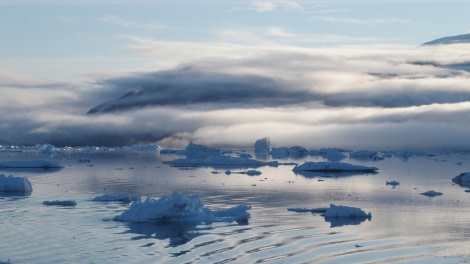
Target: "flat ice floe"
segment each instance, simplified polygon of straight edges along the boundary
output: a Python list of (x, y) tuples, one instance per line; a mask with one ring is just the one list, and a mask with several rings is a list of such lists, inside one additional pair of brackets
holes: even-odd
[(77, 205), (76, 201), (72, 200), (56, 200), (52, 201), (44, 201), (43, 204), (49, 206), (75, 206)]
[(379, 169), (375, 167), (370, 167), (359, 165), (355, 165), (347, 163), (339, 162), (305, 162), (304, 164), (295, 166), (293, 171), (305, 171), (328, 172), (374, 172)]
[(52, 161), (40, 160), (32, 160), (28, 161), (6, 161), (0, 162), (0, 168), (40, 168), (44, 169), (57, 168), (63, 168), (63, 167), (60, 163)]
[(320, 214), (326, 219), (324, 220), (331, 224), (331, 227), (336, 227), (346, 225), (356, 225), (366, 220), (371, 220), (372, 216), (370, 212), (368, 213), (359, 208), (347, 206), (330, 204), (330, 208), (315, 208), (311, 209), (303, 208), (288, 208), (288, 211), (292, 211), (301, 213), (304, 212), (310, 212), (316, 214)]
[(273, 166), (278, 166), (278, 161), (261, 161), (249, 158), (241, 157), (235, 157), (222, 155), (220, 156), (214, 156), (206, 158), (186, 158), (178, 159), (166, 162), (164, 162), (173, 165), (171, 166), (180, 167), (187, 167), (210, 166), (222, 166), (245, 167), (250, 167)]
[(28, 179), (24, 177), (19, 177), (0, 175), (0, 193), (2, 192), (15, 193), (21, 193), (28, 194), (32, 192), (32, 186)]
[(148, 197), (144, 200), (139, 200), (132, 203), (129, 209), (125, 211), (120, 215), (115, 217), (114, 220), (132, 222), (157, 222), (161, 221), (166, 222), (199, 222), (203, 223), (220, 222), (245, 221), (249, 220), (250, 214), (246, 211), (252, 208), (251, 206), (241, 205), (224, 210), (213, 211), (205, 207), (197, 195), (187, 196), (174, 191), (170, 197), (164, 196), (157, 200)]
[(433, 190), (429, 190), (431, 191), (427, 191), (419, 194), (424, 195), (430, 197), (432, 197), (439, 196), (443, 194), (442, 192), (438, 192)]
[(123, 194), (115, 195), (103, 194), (105, 195), (98, 196), (92, 199), (92, 201), (107, 202), (113, 201), (120, 202), (129, 203), (133, 201), (137, 201), (141, 198), (139, 196), (135, 196)]

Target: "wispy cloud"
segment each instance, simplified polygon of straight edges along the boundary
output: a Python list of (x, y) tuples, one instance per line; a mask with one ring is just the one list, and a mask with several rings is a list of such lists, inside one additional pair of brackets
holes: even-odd
[(411, 22), (407, 19), (393, 18), (369, 19), (350, 18), (344, 17), (322, 16), (313, 16), (312, 19), (315, 20), (326, 22), (337, 23), (356, 24), (361, 25), (368, 25), (387, 24), (392, 23), (397, 24), (406, 24)]
[(103, 17), (99, 19), (101, 23), (110, 25), (114, 25), (123, 27), (127, 28), (146, 29), (166, 29), (169, 27), (161, 24), (149, 23), (142, 23), (131, 21), (115, 15), (108, 15)]
[(253, 10), (259, 12), (265, 12), (272, 11), (278, 9), (285, 10), (298, 9), (302, 8), (300, 4), (298, 2), (290, 0), (263, 0), (261, 1), (256, 1), (252, 2), (251, 7), (247, 8), (248, 9)]

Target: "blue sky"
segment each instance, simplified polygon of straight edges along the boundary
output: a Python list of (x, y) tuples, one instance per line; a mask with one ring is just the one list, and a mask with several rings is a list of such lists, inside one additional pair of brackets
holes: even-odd
[[(470, 62), (467, 45), (430, 47), (420, 47), (421, 43), (447, 36), (470, 33), (468, 13), (469, 1), (304, 1), (282, 0), (238, 1), (180, 1), (118, 0), (114, 1), (0, 0), (0, 88), (5, 96), (0, 99), (0, 135), (0, 144), (24, 144), (47, 143), (78, 145), (107, 145), (142, 143), (183, 145), (190, 141), (218, 145), (247, 145), (264, 136), (271, 136), (272, 142), (285, 145), (304, 145), (314, 147), (355, 147), (388, 148), (424, 147), (433, 148), (461, 147), (461, 140), (469, 131), (464, 120), (468, 119), (469, 103), (468, 72), (440, 66)], [(91, 109), (117, 109), (121, 110), (92, 115), (86, 114)]]

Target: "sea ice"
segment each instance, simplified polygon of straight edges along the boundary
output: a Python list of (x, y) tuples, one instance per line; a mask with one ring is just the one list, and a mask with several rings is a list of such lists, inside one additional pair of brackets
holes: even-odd
[(46, 205), (51, 206), (49, 205), (66, 206), (75, 206), (77, 205), (76, 201), (72, 200), (55, 200), (53, 201), (44, 201), (43, 204)]
[(21, 193), (28, 194), (32, 192), (32, 186), (28, 179), (24, 177), (19, 177), (0, 175), (0, 192), (17, 193)]
[(295, 166), (293, 171), (308, 171), (329, 172), (374, 172), (379, 169), (375, 167), (370, 167), (339, 162), (305, 162), (304, 164)]
[(375, 151), (363, 150), (361, 150), (359, 151), (349, 153), (349, 157), (350, 159), (363, 160), (383, 160), (384, 158), (377, 155), (379, 154)]
[(467, 173), (462, 173), (459, 175), (453, 178), (452, 181), (457, 184), (458, 184), (463, 187), (470, 187), (470, 172), (465, 172)]
[(424, 195), (430, 197), (432, 197), (439, 196), (443, 194), (442, 192), (438, 192), (433, 190), (429, 190), (431, 191), (427, 191), (419, 194)]
[(41, 168), (45, 169), (56, 168), (63, 168), (63, 166), (59, 163), (53, 161), (39, 160), (32, 160), (28, 161), (6, 161), (0, 162), (0, 168)]
[(106, 202), (113, 201), (129, 203), (133, 201), (137, 201), (141, 198), (138, 196), (127, 195), (125, 194), (115, 195), (103, 194), (105, 195), (98, 196), (92, 199), (92, 201), (99, 201)]
[(132, 203), (129, 209), (125, 211), (120, 215), (115, 217), (114, 220), (132, 222), (156, 222), (160, 221), (167, 222), (207, 222), (205, 223), (218, 222), (247, 221), (250, 216), (250, 214), (246, 211), (252, 208), (249, 206), (241, 205), (224, 210), (217, 211), (213, 211), (203, 206), (203, 204), (197, 195), (187, 196), (174, 191), (170, 197), (164, 196), (157, 200), (148, 197), (144, 200), (139, 200)]
[(257, 154), (269, 154), (271, 151), (271, 146), (269, 137), (267, 137), (260, 139), (256, 140), (256, 141), (254, 145), (254, 153)]
[(224, 156), (214, 156), (207, 158), (195, 158), (193, 159), (189, 158), (177, 159), (170, 161), (163, 162), (176, 167), (186, 167), (209, 166), (221, 166), (228, 167), (226, 166), (239, 167), (250, 167), (273, 166), (278, 166), (278, 161), (261, 161), (249, 158), (240, 157)]

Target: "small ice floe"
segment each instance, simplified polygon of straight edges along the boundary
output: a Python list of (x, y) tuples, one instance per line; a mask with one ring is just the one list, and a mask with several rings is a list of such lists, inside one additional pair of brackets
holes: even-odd
[(330, 208), (315, 208), (311, 209), (301, 208), (288, 208), (287, 211), (302, 212), (310, 212), (316, 214), (320, 214), (326, 219), (324, 220), (331, 224), (331, 227), (336, 227), (346, 225), (356, 225), (361, 223), (366, 220), (370, 221), (372, 216), (370, 212), (368, 213), (359, 208), (339, 205), (330, 204)]
[(240, 167), (252, 167), (271, 166), (275, 167), (279, 165), (277, 161), (261, 161), (249, 158), (240, 157), (224, 156), (214, 156), (207, 158), (203, 159), (199, 158), (191, 159), (186, 158), (169, 161), (165, 161), (164, 163), (167, 163), (175, 167), (192, 167), (207, 166)]
[(0, 193), (13, 193), (30, 194), (32, 191), (32, 186), (28, 179), (24, 177), (19, 177), (0, 175)]
[(443, 194), (442, 192), (438, 192), (433, 190), (429, 190), (431, 191), (427, 191), (419, 194), (424, 195), (430, 197), (432, 197), (439, 196)]
[(113, 219), (118, 221), (137, 222), (199, 222), (203, 223), (222, 222), (229, 222), (236, 221), (240, 222), (247, 221), (251, 215), (247, 212), (252, 206), (240, 205), (224, 210), (214, 211), (205, 207), (197, 195), (187, 196), (174, 191), (170, 197), (164, 196), (158, 199), (147, 198), (143, 200), (139, 200), (132, 203), (129, 209), (125, 211), (120, 215)]
[(374, 172), (379, 169), (375, 167), (370, 167), (359, 165), (355, 165), (347, 163), (337, 162), (305, 162), (304, 164), (295, 166), (293, 171), (306, 171), (329, 172)]
[(363, 160), (375, 160), (373, 161), (383, 160), (384, 158), (378, 155), (379, 154), (375, 151), (363, 150), (358, 151), (349, 153), (349, 157), (350, 159)]
[(391, 186), (394, 188), (399, 185), (401, 184), (397, 181), (393, 180), (391, 181), (386, 181), (386, 186), (390, 185)]
[(59, 168), (63, 168), (63, 167), (60, 163), (52, 161), (40, 160), (32, 160), (28, 161), (6, 161), (0, 162), (0, 168), (40, 168), (44, 169)]
[(257, 176), (262, 174), (262, 172), (257, 170), (249, 170), (244, 173), (247, 174), (249, 176)]
[(76, 201), (72, 200), (56, 200), (52, 201), (44, 201), (43, 204), (49, 206), (75, 206), (77, 205)]
[(453, 182), (460, 185), (460, 186), (465, 187), (469, 187), (470, 189), (470, 172), (465, 172), (467, 173), (462, 173), (459, 175), (453, 178), (452, 181)]
[(117, 201), (115, 202), (120, 202), (129, 203), (133, 201), (137, 201), (141, 198), (139, 196), (135, 196), (123, 194), (115, 195), (103, 194), (105, 195), (98, 196), (92, 199), (92, 201), (106, 202)]

